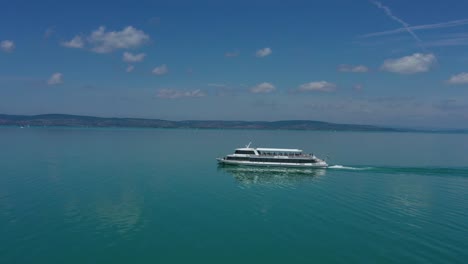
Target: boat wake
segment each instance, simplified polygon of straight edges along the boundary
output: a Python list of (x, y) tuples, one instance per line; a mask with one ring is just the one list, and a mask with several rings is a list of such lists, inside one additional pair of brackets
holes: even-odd
[(355, 166), (331, 165), (326, 168), (336, 170), (361, 171), (366, 171), (374, 173), (384, 173), (401, 174), (405, 174), (412, 173), (410, 174), (433, 175), (450, 175), (463, 176), (468, 177), (468, 167), (450, 167), (446, 168), (442, 167), (365, 167)]
[(339, 165), (332, 165), (327, 167), (329, 169), (334, 169), (351, 170), (368, 170), (373, 168), (371, 167), (355, 167)]

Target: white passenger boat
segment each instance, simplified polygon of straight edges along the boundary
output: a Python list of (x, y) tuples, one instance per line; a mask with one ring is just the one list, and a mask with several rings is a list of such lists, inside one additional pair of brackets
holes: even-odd
[(284, 167), (307, 168), (325, 168), (329, 165), (323, 160), (318, 158), (313, 154), (305, 154), (302, 150), (298, 149), (265, 148), (264, 148), (251, 148), (250, 143), (244, 148), (235, 149), (234, 154), (230, 154), (224, 157), (217, 158), (219, 164), (232, 165), (256, 166), (273, 167)]

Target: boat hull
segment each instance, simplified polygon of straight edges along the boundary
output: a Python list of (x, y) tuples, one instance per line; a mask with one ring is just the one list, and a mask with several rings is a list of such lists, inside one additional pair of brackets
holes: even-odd
[(221, 158), (217, 158), (218, 163), (224, 165), (244, 166), (265, 167), (283, 167), (304, 168), (324, 168), (328, 167), (328, 164), (324, 162), (310, 163), (295, 163), (265, 162), (258, 162), (246, 161), (232, 160), (228, 160)]

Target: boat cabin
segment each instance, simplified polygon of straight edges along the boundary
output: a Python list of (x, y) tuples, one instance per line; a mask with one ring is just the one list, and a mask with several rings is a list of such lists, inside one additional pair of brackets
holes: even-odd
[(239, 155), (245, 155), (266, 156), (278, 156), (291, 157), (295, 157), (308, 156), (304, 154), (302, 150), (298, 149), (288, 149), (268, 148), (239, 148), (235, 150), (234, 154)]
[(235, 150), (234, 154), (249, 155), (259, 155), (259, 153), (253, 148), (239, 148)]
[(268, 148), (258, 148), (256, 149), (259, 154), (259, 155), (266, 156), (289, 156), (287, 157), (294, 156), (303, 156), (303, 151), (299, 149), (286, 149)]

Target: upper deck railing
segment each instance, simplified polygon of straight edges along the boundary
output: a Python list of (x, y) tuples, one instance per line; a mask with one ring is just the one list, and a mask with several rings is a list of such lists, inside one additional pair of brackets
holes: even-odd
[(266, 152), (272, 152), (287, 153), (285, 152), (292, 153), (302, 153), (303, 151), (299, 149), (289, 149), (271, 148), (256, 148), (257, 151)]

